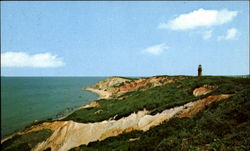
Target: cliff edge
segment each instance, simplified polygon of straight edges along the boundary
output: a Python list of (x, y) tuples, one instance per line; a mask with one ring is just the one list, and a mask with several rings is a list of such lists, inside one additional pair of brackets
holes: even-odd
[[(78, 150), (143, 150), (188, 150), (192, 148), (196, 150), (210, 150), (217, 149), (221, 150), (240, 149), (249, 147), (248, 141), (250, 137), (246, 132), (249, 127), (249, 79), (222, 77), (210, 77), (170, 76), (153, 76), (155, 77), (138, 78), (111, 77), (97, 83), (93, 86), (85, 89), (99, 94), (100, 98), (83, 107), (64, 118), (60, 120), (49, 121), (35, 124), (18, 133), (14, 137), (2, 142), (2, 150), (31, 150), (35, 151), (50, 150), (55, 151)], [(238, 127), (238, 131), (233, 130)]]

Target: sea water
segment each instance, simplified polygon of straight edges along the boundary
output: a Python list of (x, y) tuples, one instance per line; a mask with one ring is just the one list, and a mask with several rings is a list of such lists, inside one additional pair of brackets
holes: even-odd
[(97, 99), (98, 95), (94, 93), (87, 91), (83, 90), (83, 88), (93, 85), (97, 82), (101, 80), (105, 79), (105, 77), (1, 77), (1, 138), (2, 138), (22, 129), (36, 120), (45, 120), (49, 118), (57, 118), (64, 115), (68, 114), (77, 108), (92, 101), (92, 100)]

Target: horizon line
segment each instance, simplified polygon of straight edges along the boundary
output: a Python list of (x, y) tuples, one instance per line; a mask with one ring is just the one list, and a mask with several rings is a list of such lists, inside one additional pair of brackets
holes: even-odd
[[(148, 77), (163, 76), (199, 76), (197, 75), (188, 75), (190, 74), (184, 75), (169, 75), (165, 74), (167, 75), (163, 74), (165, 75), (102, 75), (104, 76), (96, 75), (79, 75), (75, 76), (71, 75), (67, 76), (68, 75), (52, 76), (39, 76), (37, 75), (33, 76), (29, 76), (27, 75), (28, 76), (19, 75), (15, 76), (17, 75), (1, 75), (1, 77)], [(250, 74), (233, 74), (231, 75), (201, 75), (204, 76), (250, 76)]]

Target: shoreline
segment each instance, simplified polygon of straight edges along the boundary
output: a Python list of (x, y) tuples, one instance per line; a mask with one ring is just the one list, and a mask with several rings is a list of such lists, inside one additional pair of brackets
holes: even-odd
[[(93, 88), (88, 87), (86, 88), (81, 88), (84, 90), (89, 91), (93, 93), (95, 93), (99, 96), (97, 98), (92, 100), (88, 103), (84, 105), (82, 105), (79, 107), (75, 108), (75, 110), (71, 110), (73, 111), (61, 117), (53, 119), (51, 122), (52, 122), (64, 119), (65, 118), (76, 111), (81, 109), (85, 108), (93, 102), (97, 100), (102, 99), (108, 98), (110, 97), (110, 93), (102, 90), (98, 90)], [(25, 130), (24, 128), (23, 130), (16, 132), (8, 136), (1, 138), (1, 144), (6, 141), (14, 137), (14, 136), (19, 134), (20, 132)], [(33, 125), (36, 123), (32, 124)]]
[(111, 93), (107, 91), (95, 89), (90, 87), (86, 87), (88, 88), (81, 88), (84, 90), (89, 91), (93, 93), (95, 93), (99, 96), (97, 98), (91, 101), (87, 104), (81, 106), (77, 108), (71, 112), (66, 115), (55, 119), (54, 121), (59, 120), (61, 120), (65, 118), (76, 111), (84, 108), (87, 108), (93, 105), (91, 104), (93, 103), (100, 99), (107, 99), (111, 97)]
[(6, 141), (10, 139), (16, 135), (17, 134), (19, 133), (17, 132), (16, 132), (12, 134), (3, 138), (1, 138), (1, 144)]
[(76, 111), (84, 108), (87, 108), (89, 105), (97, 100), (102, 99), (110, 96), (107, 96), (107, 94), (105, 94), (105, 91), (101, 90), (97, 90), (89, 87), (85, 88), (82, 88), (82, 90), (91, 91), (89, 92), (95, 93), (99, 96), (95, 99), (91, 100), (88, 104), (82, 105), (76, 108), (74, 109), (76, 110), (71, 110), (73, 111), (61, 117), (55, 119), (55, 121), (57, 120), (61, 120), (65, 118)]
[(96, 100), (101, 99), (107, 99), (111, 97), (112, 93), (110, 93), (110, 92), (98, 89), (93, 89), (95, 88), (87, 87), (89, 88), (85, 88), (83, 89), (91, 92), (93, 92), (99, 95), (98, 99)]
[(90, 88), (86, 87), (88, 88), (83, 88), (81, 89), (89, 91), (93, 93), (95, 93), (99, 96), (97, 98), (92, 100), (88, 103), (84, 105), (82, 105), (78, 107), (74, 110), (71, 110), (73, 111), (61, 117), (54, 119), (53, 122), (59, 120), (61, 120), (65, 118), (76, 111), (81, 109), (85, 108), (93, 102), (95, 102), (95, 101), (100, 99), (104, 96), (103, 93), (98, 91), (99, 90), (95, 91), (95, 89), (91, 88)]

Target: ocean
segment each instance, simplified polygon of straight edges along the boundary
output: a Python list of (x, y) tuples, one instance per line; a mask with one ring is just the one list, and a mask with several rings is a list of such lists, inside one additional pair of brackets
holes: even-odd
[(106, 78), (104, 77), (1, 77), (1, 138), (5, 137), (9, 135), (22, 129), (36, 120), (45, 120), (49, 118), (58, 118), (67, 114), (71, 112), (81, 106), (87, 104), (93, 100), (97, 99), (98, 95), (97, 94), (81, 89), (93, 85), (97, 82)]

